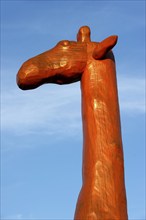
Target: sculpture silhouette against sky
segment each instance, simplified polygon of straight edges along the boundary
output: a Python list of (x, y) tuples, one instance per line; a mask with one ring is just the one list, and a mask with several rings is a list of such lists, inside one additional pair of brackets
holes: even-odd
[(59, 42), (54, 48), (26, 61), (20, 69), (17, 75), (17, 82), (19, 87), (24, 90), (37, 88), (39, 86), (45, 83), (67, 84), (79, 81), (81, 82), (82, 104), (83, 138), (83, 168), (82, 166), (83, 184), (78, 199), (74, 219), (78, 220), (128, 220), (127, 207), (124, 177), (124, 166), (122, 142), (121, 136), (120, 119), (118, 99), (117, 88), (115, 64), (114, 56), (111, 50), (115, 45), (117, 41), (117, 36), (111, 36), (99, 43), (90, 41), (90, 30), (88, 26), (84, 26), (79, 29), (77, 36), (77, 42), (65, 40)]

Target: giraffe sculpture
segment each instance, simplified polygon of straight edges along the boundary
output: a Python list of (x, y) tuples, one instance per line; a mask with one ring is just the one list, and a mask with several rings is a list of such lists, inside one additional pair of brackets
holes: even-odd
[(114, 56), (111, 50), (115, 45), (117, 41), (117, 36), (111, 36), (100, 42), (92, 42), (90, 38), (90, 30), (88, 26), (84, 26), (79, 29), (77, 36), (77, 42), (65, 40), (59, 42), (54, 48), (28, 60), (21, 67), (17, 75), (17, 83), (20, 88), (24, 90), (37, 88), (39, 86), (45, 83), (67, 84), (79, 81), (81, 82), (82, 106), (83, 136), (83, 153), (82, 178), (83, 184), (78, 199), (76, 207), (74, 219), (77, 220), (128, 220), (125, 186), (124, 179), (124, 166), (122, 142), (121, 136), (120, 119), (118, 99), (116, 77), (115, 63)]

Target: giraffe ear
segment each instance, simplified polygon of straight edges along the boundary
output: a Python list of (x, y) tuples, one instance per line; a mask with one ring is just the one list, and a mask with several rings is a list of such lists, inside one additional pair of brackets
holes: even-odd
[(118, 36), (114, 35), (112, 36), (111, 36), (105, 39), (99, 43), (96, 47), (93, 52), (93, 58), (96, 59), (101, 59), (105, 56), (107, 52), (111, 50), (116, 44), (118, 39)]

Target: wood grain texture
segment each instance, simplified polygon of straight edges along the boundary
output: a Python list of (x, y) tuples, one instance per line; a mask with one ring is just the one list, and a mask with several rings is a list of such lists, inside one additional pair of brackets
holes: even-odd
[(77, 36), (77, 41), (67, 41), (69, 40), (60, 41), (54, 48), (26, 61), (20, 69), (17, 75), (17, 84), (22, 89), (33, 89), (45, 83), (69, 84), (77, 81), (81, 81), (82, 107), (83, 137), (83, 165), (82, 169), (83, 183), (78, 199), (76, 207), (74, 219), (77, 220), (128, 220), (124, 173), (124, 164), (120, 120), (117, 86), (115, 63), (114, 55), (111, 50), (117, 42), (117, 36), (114, 35), (107, 38), (101, 42), (92, 42), (90, 38), (90, 27), (84, 26), (79, 29)]

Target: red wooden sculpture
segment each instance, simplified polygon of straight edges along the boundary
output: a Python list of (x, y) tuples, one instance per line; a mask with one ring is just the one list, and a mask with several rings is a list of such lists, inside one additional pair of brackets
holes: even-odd
[(83, 183), (77, 203), (74, 220), (128, 220), (127, 211), (126, 196), (124, 180), (124, 168), (122, 142), (121, 136), (120, 119), (117, 89), (115, 63), (114, 57), (111, 50), (115, 45), (117, 41), (117, 36), (111, 36), (99, 43), (90, 41), (90, 29), (86, 26), (82, 26), (77, 35), (77, 42), (65, 40), (58, 43), (54, 48), (26, 61), (19, 70), (17, 77), (17, 82), (19, 87), (24, 90), (29, 89), (33, 89), (45, 83), (67, 84), (81, 80), (82, 106), (83, 136)]

